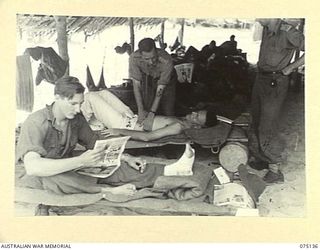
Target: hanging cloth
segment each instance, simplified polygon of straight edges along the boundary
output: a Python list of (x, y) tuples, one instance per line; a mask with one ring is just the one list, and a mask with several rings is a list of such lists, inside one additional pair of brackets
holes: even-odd
[(50, 83), (55, 84), (55, 82), (59, 79), (64, 76), (67, 71), (68, 67), (68, 62), (64, 61), (55, 51), (53, 48), (49, 47), (48, 48), (44, 47), (36, 46), (38, 47), (28, 48), (25, 50), (24, 54), (27, 55), (31, 56), (36, 61), (40, 60), (38, 71), (35, 82), (37, 86), (38, 85), (42, 82), (43, 79)]
[(31, 58), (27, 55), (23, 55), (21, 56), (17, 56), (16, 61), (17, 70), (16, 75), (16, 101), (17, 109), (22, 110), (29, 112), (32, 112), (34, 103), (34, 91), (33, 82), (32, 69), (30, 59)]
[(176, 39), (173, 45), (171, 47), (170, 45), (170, 50), (171, 52), (175, 50), (181, 45), (179, 41), (179, 39), (177, 36)]
[(88, 65), (87, 64), (86, 73), (87, 74), (86, 81), (86, 85), (89, 91), (97, 91), (97, 87), (96, 87), (93, 79)]
[(98, 91), (103, 89), (107, 89), (106, 84), (105, 86), (105, 81), (104, 77), (103, 66), (102, 68), (99, 81), (97, 86), (95, 85), (90, 69), (88, 65), (87, 66), (86, 70), (87, 76), (86, 81), (86, 85), (89, 91)]
[(105, 83), (104, 74), (104, 68), (105, 52), (104, 50), (104, 55), (102, 65), (100, 77), (97, 87), (95, 84), (90, 70), (90, 69), (88, 65), (87, 64), (86, 72), (87, 74), (86, 85), (89, 91), (98, 91), (103, 89), (107, 89), (107, 87)]
[(103, 66), (102, 68), (99, 81), (98, 84), (98, 86), (97, 86), (99, 90), (104, 89), (106, 89), (107, 88), (105, 84), (104, 73)]

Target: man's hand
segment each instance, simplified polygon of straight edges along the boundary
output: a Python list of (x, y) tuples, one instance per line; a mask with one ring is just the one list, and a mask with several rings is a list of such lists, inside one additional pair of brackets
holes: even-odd
[(104, 138), (107, 138), (111, 136), (116, 136), (121, 135), (119, 130), (117, 129), (109, 128), (111, 129), (105, 129), (100, 131), (100, 135)]
[(141, 173), (143, 173), (145, 170), (147, 165), (146, 164), (146, 160), (141, 157), (135, 157), (127, 154), (123, 154), (121, 159), (127, 162), (129, 166), (138, 171)]
[(105, 149), (103, 148), (98, 149), (88, 150), (83, 153), (79, 156), (81, 160), (81, 165), (82, 167), (93, 166), (95, 165), (104, 158), (105, 154)]
[(134, 113), (129, 109), (125, 111), (124, 114), (125, 117), (133, 118), (134, 117)]
[(144, 119), (143, 129), (146, 131), (151, 131), (152, 129), (153, 124), (155, 115), (153, 112), (149, 112), (145, 120)]
[(283, 69), (282, 70), (283, 75), (287, 75), (286, 76), (290, 74), (290, 72), (291, 74), (293, 70), (292, 67), (288, 66)]
[(141, 124), (142, 123), (143, 123), (148, 114), (148, 112), (144, 110), (139, 110), (138, 113), (138, 118), (137, 123)]

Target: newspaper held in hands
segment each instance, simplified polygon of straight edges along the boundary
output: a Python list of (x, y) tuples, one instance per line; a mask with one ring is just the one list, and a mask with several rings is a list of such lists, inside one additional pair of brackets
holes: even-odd
[(130, 137), (131, 136), (126, 136), (122, 137), (119, 137), (102, 140), (97, 140), (95, 144), (94, 149), (100, 149), (105, 148), (105, 156), (103, 160), (99, 162), (94, 166), (90, 166), (81, 168), (77, 172), (81, 174), (99, 178), (105, 178), (110, 176), (120, 167), (121, 161), (121, 156), (125, 148), (125, 146)]

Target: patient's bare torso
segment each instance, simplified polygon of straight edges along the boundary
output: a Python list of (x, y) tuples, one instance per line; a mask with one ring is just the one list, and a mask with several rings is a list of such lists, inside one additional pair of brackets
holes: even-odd
[(156, 130), (167, 126), (175, 123), (179, 123), (184, 125), (183, 119), (181, 118), (167, 116), (163, 116), (157, 115), (154, 119), (152, 130)]

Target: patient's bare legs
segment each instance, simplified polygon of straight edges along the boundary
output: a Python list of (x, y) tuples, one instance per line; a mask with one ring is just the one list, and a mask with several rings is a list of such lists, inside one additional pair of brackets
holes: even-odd
[(85, 93), (85, 100), (81, 108), (82, 112), (88, 121), (94, 118), (103, 123), (104, 126), (108, 128), (121, 128), (126, 122), (127, 117), (131, 117), (134, 115), (130, 108), (123, 103), (113, 94), (107, 90), (100, 90), (102, 91), (91, 92)]

